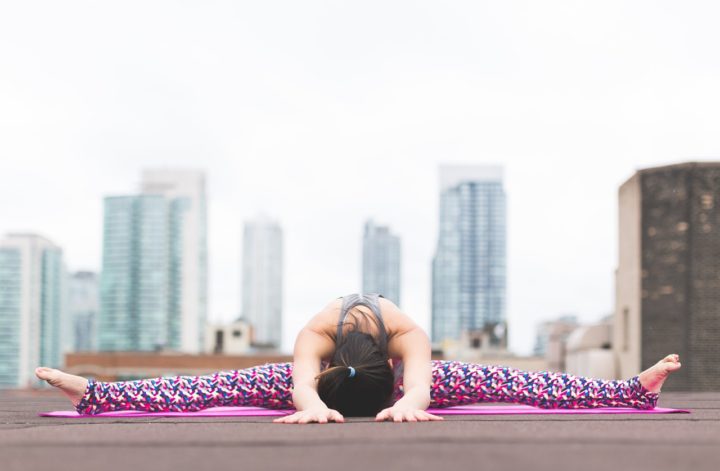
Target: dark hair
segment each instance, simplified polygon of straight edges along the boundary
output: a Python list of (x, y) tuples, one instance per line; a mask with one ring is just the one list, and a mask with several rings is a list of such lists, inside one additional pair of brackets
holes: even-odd
[[(394, 373), (388, 362), (388, 355), (385, 347), (386, 343), (384, 325), (380, 322), (381, 341), (379, 342), (369, 333), (361, 332), (358, 328), (357, 323), (353, 323), (350, 331), (342, 336), (332, 357), (328, 368), (316, 377), (318, 395), (328, 408), (336, 410), (345, 416), (374, 416), (383, 409), (390, 406), (394, 385)], [(355, 375), (350, 377), (351, 371), (349, 367), (355, 368)]]

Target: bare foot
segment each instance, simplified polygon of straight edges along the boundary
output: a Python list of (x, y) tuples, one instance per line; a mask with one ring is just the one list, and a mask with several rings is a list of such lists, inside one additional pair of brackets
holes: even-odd
[(639, 376), (640, 383), (649, 391), (655, 393), (659, 393), (663, 384), (671, 372), (673, 372), (680, 369), (681, 365), (679, 361), (679, 356), (675, 354), (671, 354), (661, 360), (653, 366), (642, 372)]
[(82, 398), (88, 385), (88, 380), (82, 377), (69, 374), (56, 369), (44, 367), (38, 367), (35, 371), (36, 376), (41, 379), (46, 381), (51, 385), (60, 389), (71, 401), (74, 406), (78, 404)]

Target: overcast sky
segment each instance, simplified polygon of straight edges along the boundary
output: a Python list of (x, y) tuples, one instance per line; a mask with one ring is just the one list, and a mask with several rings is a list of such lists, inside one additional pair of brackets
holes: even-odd
[(209, 186), (210, 316), (216, 320), (232, 320), (239, 312), (241, 223), (261, 211), (282, 222), (286, 250), (284, 346), (287, 350), (304, 322), (334, 297), (360, 290), (362, 222), (370, 216), (402, 237), (402, 307), (428, 330), (430, 323), (431, 261), (437, 237), (438, 167), (441, 163), (503, 164), (508, 205), (508, 314), (511, 347), (522, 354), (531, 351), (536, 322), (572, 312), (588, 323), (613, 311), (617, 239), (617, 188), (638, 168), (684, 161), (720, 159), (720, 35), (718, 2), (621, 1), (437, 2), (410, 1), (166, 2), (0, 1), (0, 233), (32, 230), (63, 246), (70, 269), (100, 270), (103, 196), (136, 192), (143, 167), (174, 166), (207, 169)]

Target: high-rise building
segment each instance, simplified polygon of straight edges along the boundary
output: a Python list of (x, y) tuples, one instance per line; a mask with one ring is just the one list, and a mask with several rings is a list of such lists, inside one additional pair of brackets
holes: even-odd
[(44, 237), (32, 234), (10, 234), (0, 242), (0, 387), (25, 387), (37, 383), (32, 372), (38, 366), (62, 367), (61, 328), (64, 316), (63, 312), (64, 270), (62, 250)]
[(720, 364), (717, 357), (717, 346), (720, 341), (720, 230), (720, 162), (678, 164), (640, 170), (619, 188), (619, 257), (616, 275), (616, 304), (613, 333), (613, 346), (619, 367), (618, 377), (631, 377), (671, 353), (679, 353), (683, 367), (669, 378), (663, 390), (720, 390)]
[(77, 352), (97, 350), (97, 327), (99, 308), (99, 290), (98, 277), (96, 273), (87, 271), (80, 271), (71, 274), (68, 279), (68, 305), (67, 309), (70, 325), (71, 350)]
[(205, 185), (203, 172), (187, 170), (154, 170), (144, 172), (141, 195), (105, 197), (103, 267), (100, 286), (99, 350), (115, 351), (126, 350), (145, 351), (164, 349), (193, 353), (203, 352), (207, 306), (207, 254)]
[(169, 309), (168, 342), (169, 348), (189, 353), (199, 353), (203, 351), (207, 319), (208, 285), (207, 213), (205, 173), (201, 171), (181, 169), (151, 169), (143, 172), (142, 183), (142, 194), (164, 195), (168, 202), (168, 226), (170, 238), (168, 311)]
[(265, 216), (259, 216), (254, 220), (244, 223), (243, 242), (242, 293), (242, 317), (248, 320), (252, 327), (254, 333), (253, 344), (268, 345), (280, 347), (282, 338), (282, 313), (283, 291), (282, 281), (283, 265), (283, 255), (282, 230), (279, 224), (269, 219)]
[(433, 277), (432, 300), (432, 339), (436, 346), (447, 340), (458, 340), (464, 330), (489, 330), (493, 332), (491, 342), (499, 347), (504, 344), (507, 335), (506, 326), (506, 203), (502, 177), (502, 168), (497, 166), (440, 166), (440, 179), (439, 236), (432, 267)]
[(169, 316), (168, 302), (170, 263), (168, 202), (164, 197), (155, 195), (105, 197), (103, 261), (100, 289), (101, 305), (99, 324), (99, 349), (107, 351), (149, 351), (163, 349), (168, 345)]
[(400, 271), (401, 259), (399, 237), (392, 234), (387, 226), (379, 226), (370, 220), (365, 223), (363, 240), (362, 269), (362, 292), (367, 293), (379, 293), (396, 304), (400, 305)]

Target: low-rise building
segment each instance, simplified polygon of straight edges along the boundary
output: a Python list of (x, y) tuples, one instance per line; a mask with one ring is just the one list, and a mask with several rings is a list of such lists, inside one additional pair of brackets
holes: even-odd
[(217, 355), (211, 354), (199, 355), (163, 352), (82, 352), (67, 354), (65, 358), (67, 372), (85, 377), (94, 378), (100, 381), (118, 381), (165, 376), (184, 375), (200, 375), (211, 374), (218, 371), (242, 369), (269, 363), (292, 362), (292, 356), (276, 354), (240, 355)]
[(252, 338), (252, 328), (248, 322), (242, 319), (239, 319), (229, 324), (208, 326), (206, 330), (206, 339), (205, 343), (206, 349), (206, 353), (213, 354), (240, 355), (246, 353), (251, 350)]
[(567, 373), (595, 378), (611, 379), (616, 376), (616, 368), (612, 346), (612, 318), (606, 318), (598, 324), (578, 327), (568, 337), (566, 343), (566, 352), (565, 360)]

